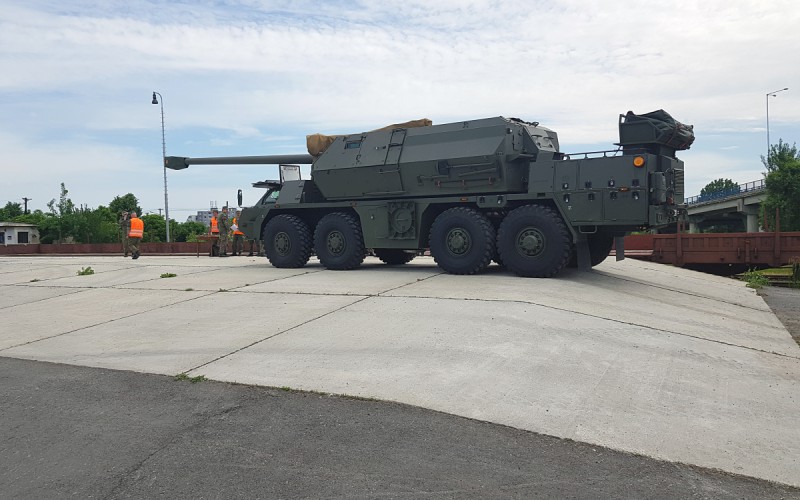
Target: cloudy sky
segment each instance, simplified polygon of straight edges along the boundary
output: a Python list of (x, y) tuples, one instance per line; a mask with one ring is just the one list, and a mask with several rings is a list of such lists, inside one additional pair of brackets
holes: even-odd
[[(501, 115), (536, 121), (558, 132), (563, 152), (610, 149), (617, 138), (618, 114), (631, 110), (639, 114), (661, 108), (695, 128), (696, 143), (680, 156), (686, 163), (688, 197), (721, 176), (742, 183), (763, 178), (760, 158), (767, 146), (766, 92), (790, 87), (769, 100), (770, 139), (800, 142), (800, 36), (800, 4), (795, 0), (616, 1), (564, 0), (537, 1), (405, 0), (401, 2), (228, 0), (158, 1), (114, 0), (0, 0), (0, 205), (32, 198), (28, 208), (44, 210), (64, 182), (75, 204), (106, 205), (115, 196), (133, 192), (145, 211), (157, 213), (164, 205), (160, 106), (150, 104), (153, 90), (163, 95), (167, 155), (206, 156), (305, 153), (305, 134), (358, 132), (425, 116), (437, 123)], [(245, 205), (256, 201), (260, 193), (250, 183), (277, 176), (276, 166), (197, 167), (168, 173), (170, 217), (180, 221), (215, 202), (235, 201), (237, 188), (244, 188)]]

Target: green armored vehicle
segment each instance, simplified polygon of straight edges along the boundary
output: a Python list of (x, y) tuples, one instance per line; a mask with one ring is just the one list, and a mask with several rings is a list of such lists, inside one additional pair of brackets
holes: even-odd
[(622, 236), (631, 231), (664, 226), (684, 217), (684, 165), (675, 155), (676, 150), (688, 149), (694, 139), (692, 127), (683, 125), (661, 110), (643, 115), (619, 115), (619, 142), (615, 150), (575, 154), (560, 153), (557, 134), (535, 122), (499, 117), (431, 126), (429, 121), (397, 125), (370, 132), (339, 136), (308, 136), (310, 154), (243, 157), (201, 158), (166, 157), (166, 166), (175, 170), (201, 164), (311, 164), (311, 180), (285, 178), (253, 184), (268, 189), (258, 203), (243, 210), (238, 224), (248, 239), (262, 239), (268, 259), (275, 267), (294, 268), (305, 266), (313, 251), (327, 269), (347, 270), (359, 267), (369, 250), (387, 264), (405, 264), (426, 248), (441, 268), (452, 274), (481, 273), (493, 260), (522, 277), (552, 277), (568, 264), (588, 268), (606, 259), (616, 239), (618, 260), (622, 255)]

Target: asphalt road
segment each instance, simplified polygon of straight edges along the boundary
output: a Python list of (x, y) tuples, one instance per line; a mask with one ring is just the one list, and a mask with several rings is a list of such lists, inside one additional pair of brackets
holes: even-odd
[(0, 358), (0, 497), (7, 498), (440, 498), (800, 498), (800, 489), (712, 470), (658, 460), (400, 404), (205, 381), (192, 383), (164, 376)]
[(800, 289), (776, 287), (770, 286), (761, 290), (759, 294), (786, 328), (798, 344), (800, 344)]

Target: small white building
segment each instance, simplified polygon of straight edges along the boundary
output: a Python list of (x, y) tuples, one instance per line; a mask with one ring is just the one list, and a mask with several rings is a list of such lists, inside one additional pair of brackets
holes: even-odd
[(0, 222), (0, 244), (5, 245), (28, 244), (37, 244), (40, 242), (38, 229), (36, 225), (24, 223), (4, 222)]

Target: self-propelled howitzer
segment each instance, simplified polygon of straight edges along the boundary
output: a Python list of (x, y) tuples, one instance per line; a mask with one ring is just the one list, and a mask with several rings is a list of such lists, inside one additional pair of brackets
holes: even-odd
[(494, 260), (522, 277), (551, 277), (572, 262), (585, 269), (604, 261), (616, 239), (618, 259), (622, 254), (622, 236), (631, 231), (664, 226), (684, 217), (683, 163), (674, 155), (677, 150), (688, 149), (694, 138), (693, 131), (661, 110), (643, 115), (619, 115), (620, 140), (615, 150), (567, 155), (559, 151), (557, 134), (535, 122), (499, 117), (431, 126), (396, 125), (370, 132), (338, 136), (309, 136), (309, 154), (210, 158), (166, 157), (166, 167), (177, 169), (204, 164), (311, 164), (311, 180), (264, 181), (253, 185), (268, 189), (257, 205), (243, 209), (238, 225), (248, 239), (262, 239), (268, 259), (275, 267), (304, 267), (313, 251), (326, 268), (340, 270), (358, 268), (370, 248), (386, 264), (405, 264), (426, 247), (440, 267), (451, 274), (479, 274)]

